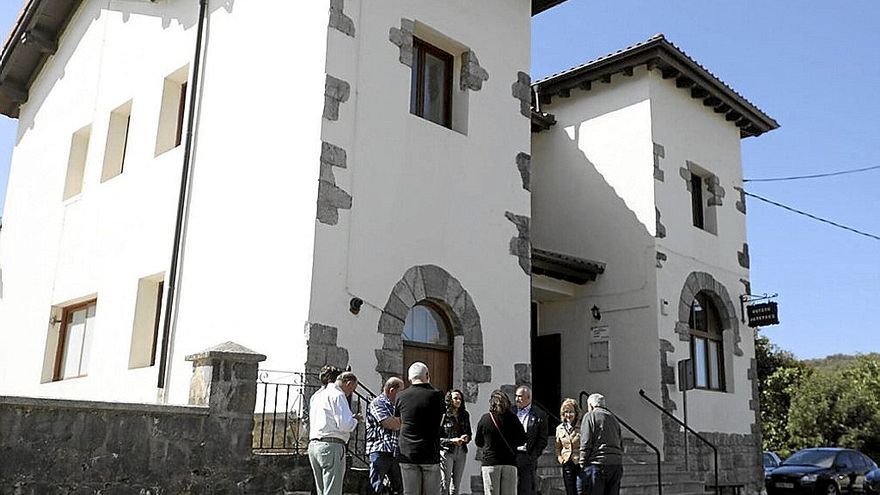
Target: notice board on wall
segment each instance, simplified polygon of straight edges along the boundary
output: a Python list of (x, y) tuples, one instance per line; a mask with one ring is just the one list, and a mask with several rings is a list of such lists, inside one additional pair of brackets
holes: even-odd
[(593, 372), (600, 371), (610, 371), (610, 342), (611, 344), (609, 326), (591, 327), (588, 364), (589, 371)]

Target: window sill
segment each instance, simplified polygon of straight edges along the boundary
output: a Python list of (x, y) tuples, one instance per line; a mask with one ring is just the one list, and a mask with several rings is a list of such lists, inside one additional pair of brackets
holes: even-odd
[(65, 207), (74, 204), (78, 202), (82, 199), (83, 193), (81, 192), (62, 201), (62, 206)]
[(438, 128), (453, 132), (454, 133), (461, 136), (467, 136), (467, 132), (458, 129), (454, 126), (448, 126), (441, 124), (439, 124), (426, 118), (413, 113), (409, 112), (409, 116), (417, 120), (417, 121), (426, 123), (432, 128)]

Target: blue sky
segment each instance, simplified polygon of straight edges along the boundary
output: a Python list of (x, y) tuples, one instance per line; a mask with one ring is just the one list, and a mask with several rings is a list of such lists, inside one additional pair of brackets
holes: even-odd
[[(750, 0), (723, 2), (715, 0), (633, 1), (572, 0), (534, 18), (532, 78), (537, 79), (661, 33), (783, 125), (767, 135), (743, 140), (743, 163), (746, 178), (802, 175), (880, 165), (880, 2), (869, 0), (838, 2), (773, 2)], [(753, 292), (779, 293), (781, 325), (764, 330), (774, 341), (805, 359), (836, 353), (880, 352), (880, 317), (880, 241), (864, 238), (752, 200), (747, 204)], [(880, 170), (819, 180), (748, 184), (746, 190), (861, 230), (880, 235)], [(0, 116), (0, 215), (2, 211), (16, 122)], [(7, 34), (22, 2), (7, 0), (0, 8), (0, 30)]]

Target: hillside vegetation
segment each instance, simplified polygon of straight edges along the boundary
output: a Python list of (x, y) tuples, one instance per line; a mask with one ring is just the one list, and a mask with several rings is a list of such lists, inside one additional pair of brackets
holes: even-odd
[(872, 353), (861, 355), (835, 355), (820, 359), (799, 360), (789, 352), (781, 349), (760, 334), (756, 341), (764, 450), (774, 450), (785, 456), (801, 448), (825, 446), (855, 448), (880, 461), (880, 354)]

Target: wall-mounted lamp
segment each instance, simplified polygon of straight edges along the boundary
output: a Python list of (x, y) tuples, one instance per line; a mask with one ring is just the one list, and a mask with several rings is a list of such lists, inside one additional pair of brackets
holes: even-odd
[(590, 311), (592, 316), (596, 321), (601, 320), (601, 314), (600, 309), (597, 305), (593, 305), (593, 306)]
[(359, 314), (359, 312), (364, 301), (357, 297), (353, 297), (350, 301), (350, 307), (349, 309), (351, 313), (355, 315)]

